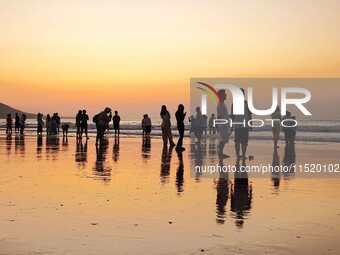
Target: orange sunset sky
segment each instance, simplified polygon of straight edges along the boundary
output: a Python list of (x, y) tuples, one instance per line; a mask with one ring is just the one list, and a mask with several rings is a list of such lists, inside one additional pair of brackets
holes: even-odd
[(189, 0), (183, 1), (161, 1), (127, 0), (121, 1), (51, 0), (0, 0), (0, 102), (28, 112), (59, 113), (63, 116), (74, 116), (78, 109), (86, 108), (91, 115), (108, 106), (118, 110), (125, 119), (140, 118), (145, 112), (153, 116), (158, 116), (161, 104), (166, 104), (172, 113), (180, 102), (188, 106), (190, 99), (189, 87), (190, 78), (199, 77), (339, 77), (340, 71), (340, 0), (296, 0), (274, 1), (270, 0), (248, 1), (243, 0), (237, 1), (220, 0), (212, 1)]

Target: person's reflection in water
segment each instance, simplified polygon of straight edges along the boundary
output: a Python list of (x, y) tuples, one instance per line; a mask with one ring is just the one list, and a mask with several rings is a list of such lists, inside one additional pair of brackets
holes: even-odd
[(105, 162), (108, 149), (108, 140), (105, 138), (103, 138), (100, 146), (96, 146), (96, 160), (94, 169), (95, 173), (95, 175), (105, 182), (109, 182), (111, 179), (111, 166)]
[[(273, 183), (273, 186), (275, 190), (278, 190), (280, 185), (280, 170), (279, 172), (280, 166), (280, 159), (278, 154), (277, 147), (274, 147), (273, 158), (272, 162), (273, 170), (273, 171), (271, 175), (271, 179)], [(277, 169), (277, 171), (274, 170)]]
[(113, 158), (114, 162), (117, 162), (119, 159), (120, 142), (119, 133), (119, 129), (118, 131), (118, 136), (115, 135), (114, 140), (115, 138), (114, 142), (113, 151)]
[(176, 180), (177, 194), (179, 195), (184, 191), (183, 187), (184, 181), (184, 169), (183, 156), (182, 151), (178, 150), (176, 150), (178, 158), (179, 161), (177, 170), (176, 175)]
[[(219, 174), (219, 178), (217, 179), (216, 186), (217, 195), (216, 200), (216, 214), (217, 214), (216, 218), (216, 222), (218, 225), (222, 225), (225, 223), (226, 213), (226, 205), (228, 200), (229, 192), (229, 173), (227, 172), (220, 172)], [(224, 163), (223, 165), (223, 160), (222, 157), (219, 161), (219, 165), (223, 170)]]
[(57, 157), (60, 150), (60, 143), (59, 136), (56, 135), (46, 136), (46, 149), (45, 147), (46, 153), (46, 158), (48, 159), (52, 158), (52, 160), (57, 160)]
[(235, 219), (235, 225), (239, 228), (243, 228), (245, 217), (249, 212), (251, 208), (252, 198), (252, 186), (249, 185), (248, 177), (248, 173), (241, 171), (240, 166), (240, 160), (237, 160), (236, 165), (235, 164), (236, 169), (234, 181), (234, 185), (231, 189), (231, 210), (234, 214), (233, 216)]
[(15, 140), (15, 152), (16, 154), (20, 154), (23, 158), (25, 155), (25, 135), (23, 134), (19, 134), (21, 135), (16, 135)]
[[(199, 143), (197, 146), (197, 148), (192, 149), (194, 156), (194, 165), (196, 166), (200, 166), (200, 168), (203, 164), (203, 157), (202, 148)], [(200, 177), (201, 177), (203, 173), (200, 171), (195, 171), (195, 180), (196, 182), (200, 182)]]
[(144, 159), (148, 159), (150, 158), (151, 146), (151, 139), (150, 135), (145, 135), (147, 136), (143, 136), (142, 141), (142, 156)]
[(85, 143), (84, 144), (82, 139), (76, 139), (76, 148), (75, 161), (79, 163), (84, 167), (85, 167), (85, 163), (87, 162), (87, 152), (88, 146), (87, 139), (85, 139)]
[(208, 153), (211, 155), (216, 155), (217, 153), (217, 148), (216, 139), (215, 137), (211, 137), (209, 138), (209, 142)]
[(68, 148), (68, 136), (67, 135), (63, 135), (62, 142), (63, 151), (66, 151)]
[(11, 153), (12, 141), (12, 134), (8, 134), (6, 137), (6, 153), (9, 157)]
[(160, 180), (162, 184), (164, 184), (168, 181), (170, 173), (170, 167), (172, 155), (172, 153), (174, 146), (170, 146), (168, 150), (168, 146), (163, 146), (163, 148), (161, 160), (161, 165)]
[(296, 161), (295, 144), (293, 143), (286, 143), (285, 148), (283, 163), (283, 165), (289, 168), (289, 171), (284, 171), (283, 174), (286, 179), (289, 179), (294, 177), (296, 169), (296, 164), (295, 166)]
[(37, 159), (40, 160), (42, 159), (42, 155), (43, 143), (43, 139), (42, 135), (38, 135), (37, 138)]

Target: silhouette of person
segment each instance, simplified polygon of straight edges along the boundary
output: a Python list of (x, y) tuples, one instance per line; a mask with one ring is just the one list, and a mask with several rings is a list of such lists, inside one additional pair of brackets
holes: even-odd
[(59, 117), (58, 113), (55, 113), (55, 117), (56, 123), (57, 132), (58, 134), (60, 130), (61, 120), (60, 115)]
[(143, 136), (150, 136), (152, 124), (151, 125), (151, 120), (149, 116), (147, 115), (149, 114), (144, 114), (143, 117), (142, 122)]
[(234, 217), (235, 219), (235, 224), (238, 228), (242, 228), (244, 223), (245, 215), (249, 212), (251, 208), (252, 198), (252, 186), (250, 186), (248, 182), (248, 173), (240, 170), (240, 159), (237, 159), (237, 162), (235, 166), (237, 171), (235, 172), (234, 185), (231, 190), (231, 211), (235, 213)]
[(43, 133), (43, 124), (44, 126), (43, 115), (40, 113), (38, 113), (37, 116), (37, 124), (38, 122), (37, 133), (38, 135), (42, 135)]
[(51, 119), (50, 114), (47, 114), (46, 119), (46, 134), (49, 135), (51, 134)]
[(62, 127), (63, 137), (66, 137), (66, 139), (68, 135), (68, 131), (70, 126), (68, 123), (63, 123), (61, 127)]
[(118, 111), (115, 111), (115, 115), (112, 117), (113, 123), (113, 127), (115, 131), (115, 137), (118, 133), (118, 137), (120, 133), (120, 123), (121, 119), (119, 115), (118, 116)]
[(271, 118), (276, 121), (273, 122), (272, 131), (273, 134), (274, 148), (279, 148), (278, 144), (279, 136), (280, 138), (281, 121), (281, 117), (280, 108), (281, 107), (277, 106), (276, 110), (272, 113)]
[(12, 127), (13, 123), (11, 122), (13, 122), (10, 112), (8, 115), (7, 113), (6, 124), (6, 134), (12, 134)]
[(184, 112), (184, 107), (181, 103), (179, 106), (178, 104), (178, 109), (175, 114), (177, 122), (177, 127), (179, 134), (179, 139), (177, 143), (176, 150), (183, 151), (186, 149), (183, 146), (183, 140), (185, 127), (184, 124), (184, 120), (186, 116), (186, 112)]
[(19, 120), (20, 132), (20, 134), (24, 134), (25, 125), (26, 119), (26, 115), (24, 114), (22, 114)]
[(221, 158), (229, 158), (229, 156), (223, 153), (224, 148), (225, 144), (229, 142), (229, 134), (230, 136), (229, 128), (229, 115), (228, 110), (224, 102), (226, 101), (227, 96), (224, 89), (222, 89), (218, 91), (218, 96), (219, 94), (221, 101), (222, 99), (222, 103), (218, 103), (217, 108), (217, 118), (227, 120), (228, 122), (227, 124), (220, 124), (218, 125), (219, 135), (218, 156)]
[(51, 118), (51, 134), (53, 135), (57, 134), (57, 118), (56, 113), (54, 113)]
[(19, 132), (20, 131), (20, 127), (19, 122), (20, 118), (18, 113), (15, 113), (15, 133)]
[(191, 123), (190, 128), (190, 129), (189, 133), (192, 134), (190, 133), (195, 133), (195, 119), (194, 115), (190, 115), (192, 116), (188, 117), (189, 122)]
[(205, 133), (203, 134), (207, 135), (208, 118), (205, 114), (203, 115), (202, 116), (203, 120), (202, 125), (202, 134)]
[(201, 140), (203, 132), (204, 120), (203, 116), (202, 115), (200, 107), (196, 107), (196, 116), (194, 120), (194, 122), (192, 118), (191, 121), (194, 128), (194, 134), (197, 139), (197, 141), (196, 143), (199, 147), (201, 144)]
[(81, 138), (81, 127), (82, 115), (82, 111), (80, 110), (78, 110), (78, 112), (76, 116), (76, 136), (77, 138)]
[(80, 117), (81, 121), (80, 126), (81, 126), (80, 137), (82, 138), (83, 133), (85, 133), (86, 137), (86, 139), (89, 139), (88, 134), (88, 123), (89, 117), (86, 113), (86, 110), (83, 110), (81, 115)]
[(102, 112), (98, 114), (98, 120), (96, 124), (97, 132), (96, 141), (96, 145), (97, 147), (99, 142), (100, 144), (100, 146), (102, 146), (104, 141), (103, 140), (104, 135), (105, 131), (109, 125), (110, 120), (111, 122), (112, 116), (112, 110), (108, 107), (106, 107)]
[[(232, 117), (233, 125), (231, 129), (231, 130), (235, 130), (235, 149), (237, 158), (243, 157), (242, 158), (242, 159), (245, 163), (246, 158), (247, 160), (246, 153), (248, 144), (249, 136), (249, 132), (250, 128), (248, 122), (252, 120), (252, 115), (250, 111), (248, 106), (248, 102), (244, 99), (244, 114), (240, 115), (236, 114), (234, 114), (233, 107), (233, 103), (231, 107), (232, 111)], [(240, 147), (242, 147), (242, 156), (240, 156)], [(243, 87), (242, 89), (243, 95), (245, 95)]]
[(170, 122), (171, 117), (165, 105), (162, 105), (160, 115), (162, 119), (162, 125), (161, 123), (162, 131), (163, 145), (166, 147), (169, 139), (170, 146), (175, 146), (175, 144), (173, 141), (171, 127), (171, 120)]
[(215, 119), (215, 114), (211, 114), (211, 117), (209, 119), (209, 134), (216, 134), (216, 128), (214, 126), (214, 121), (216, 118)]

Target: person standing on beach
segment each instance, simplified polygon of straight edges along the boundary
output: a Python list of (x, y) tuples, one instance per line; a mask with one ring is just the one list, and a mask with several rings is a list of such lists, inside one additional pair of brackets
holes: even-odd
[(280, 131), (281, 127), (280, 122), (281, 124), (281, 117), (280, 108), (281, 107), (277, 106), (276, 110), (272, 113), (271, 118), (276, 121), (271, 122), (273, 123), (272, 129), (274, 145), (274, 149), (275, 149), (279, 148), (278, 143), (278, 142), (280, 135)]
[(178, 109), (175, 114), (177, 123), (177, 128), (179, 132), (180, 137), (177, 143), (176, 150), (179, 151), (183, 151), (186, 149), (182, 146), (183, 144), (183, 140), (185, 127), (184, 124), (184, 120), (186, 116), (186, 112), (184, 112), (184, 107), (181, 103), (179, 106), (178, 104)]
[(96, 146), (98, 146), (98, 143), (99, 141), (101, 146), (103, 143), (104, 134), (107, 127), (112, 118), (112, 110), (108, 107), (106, 107), (102, 112), (97, 115), (96, 125), (97, 131), (96, 142)]
[(167, 147), (168, 139), (171, 147), (175, 146), (175, 142), (174, 144), (172, 137), (171, 124), (170, 118), (171, 119), (170, 113), (168, 111), (165, 105), (162, 105), (160, 115), (162, 119), (162, 125), (161, 123), (162, 131), (163, 145)]
[(217, 118), (219, 119), (223, 119), (228, 121), (228, 123), (224, 124), (219, 124), (218, 127), (219, 133), (220, 139), (219, 137), (218, 154), (219, 158), (224, 159), (222, 158), (227, 158), (231, 157), (223, 153), (224, 148), (225, 144), (229, 142), (229, 134), (230, 136), (229, 129), (229, 116), (227, 108), (224, 102), (226, 101), (227, 96), (224, 89), (218, 90), (218, 94), (222, 102), (217, 104)]
[(62, 127), (63, 137), (66, 137), (67, 139), (69, 127), (70, 125), (67, 123), (63, 123), (61, 127)]
[(12, 134), (12, 122), (13, 122), (10, 112), (8, 115), (7, 113), (6, 124), (6, 134)]
[(50, 114), (47, 114), (46, 121), (46, 134), (49, 135), (51, 134), (51, 121)]
[(61, 119), (59, 115), (57, 114), (59, 113), (54, 114), (57, 116), (55, 116), (56, 122), (57, 127), (56, 125), (57, 130), (57, 133), (59, 133), (61, 124)]
[(79, 110), (76, 116), (76, 135), (77, 139), (81, 138), (81, 124), (82, 116), (82, 112), (83, 111)]
[(203, 116), (202, 114), (203, 122), (202, 121), (203, 126), (202, 134), (203, 136), (203, 132), (206, 136), (207, 134), (208, 118), (207, 115), (204, 114)]
[(24, 134), (25, 124), (26, 119), (26, 115), (24, 114), (22, 114), (19, 120), (20, 134)]
[(15, 113), (15, 131), (16, 133), (19, 132), (20, 127), (19, 122), (19, 118), (20, 120), (18, 113)]
[(118, 116), (118, 111), (115, 111), (115, 114), (112, 119), (113, 121), (113, 127), (115, 131), (115, 137), (118, 133), (118, 137), (120, 133), (120, 121), (121, 119), (119, 115)]
[(142, 130), (143, 131), (142, 136), (144, 137), (146, 135), (145, 128), (146, 124), (145, 126), (146, 113), (145, 115), (144, 113), (143, 118), (141, 122)]
[(216, 130), (214, 126), (214, 121), (216, 118), (215, 119), (215, 114), (211, 114), (211, 116), (209, 120), (209, 134), (215, 134), (216, 132)]
[(148, 114), (144, 114), (143, 117), (142, 121), (143, 137), (145, 136), (149, 136), (151, 132), (151, 126), (152, 126), (150, 117), (148, 117)]
[(57, 119), (56, 114), (55, 112), (51, 118), (51, 135), (53, 135), (57, 134)]
[[(238, 159), (241, 158), (240, 153), (240, 149), (242, 146), (242, 155), (243, 163), (245, 163), (246, 157), (246, 153), (248, 144), (249, 136), (249, 132), (250, 128), (248, 122), (252, 120), (252, 115), (250, 111), (248, 106), (248, 102), (244, 99), (244, 114), (240, 115), (237, 115), (233, 113), (233, 105), (231, 106), (232, 112), (232, 120), (233, 122), (232, 131), (234, 128), (235, 132), (235, 147), (236, 155)], [(245, 94), (243, 88), (241, 88), (243, 95)]]
[(43, 131), (43, 124), (44, 126), (43, 115), (40, 113), (38, 113), (37, 116), (38, 127), (37, 128), (37, 133), (38, 135), (42, 135)]
[(196, 115), (194, 123), (193, 121), (194, 133), (195, 137), (196, 135), (197, 141), (196, 143), (199, 147), (201, 144), (201, 139), (203, 134), (204, 122), (205, 121), (202, 115), (200, 107), (196, 107)]
[(86, 137), (86, 139), (89, 139), (88, 134), (88, 123), (89, 117), (86, 113), (86, 110), (83, 110), (81, 115), (80, 117), (81, 121), (80, 126), (81, 126), (80, 137), (82, 138), (83, 133), (85, 133)]

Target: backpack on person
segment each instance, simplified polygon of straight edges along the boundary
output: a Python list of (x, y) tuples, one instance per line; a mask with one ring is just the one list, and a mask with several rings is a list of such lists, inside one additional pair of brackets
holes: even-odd
[(97, 124), (99, 119), (99, 114), (96, 114), (93, 118), (93, 123)]

